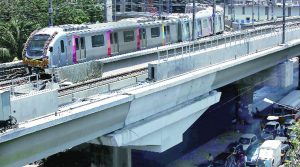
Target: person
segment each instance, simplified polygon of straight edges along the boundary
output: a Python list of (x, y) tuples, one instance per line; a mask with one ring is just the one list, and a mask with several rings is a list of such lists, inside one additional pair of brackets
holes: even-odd
[(239, 159), (239, 165), (237, 166), (242, 167), (244, 167), (246, 164), (245, 157), (247, 156), (243, 153), (241, 153)]
[(247, 156), (248, 155), (244, 154), (244, 166), (246, 166), (247, 160)]
[(213, 157), (211, 153), (209, 153), (208, 156), (208, 160), (209, 164), (212, 164), (213, 161)]

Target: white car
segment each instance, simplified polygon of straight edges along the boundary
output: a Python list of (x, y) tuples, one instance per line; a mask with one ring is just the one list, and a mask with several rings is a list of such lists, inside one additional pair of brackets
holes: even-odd
[(247, 152), (252, 146), (258, 143), (258, 140), (256, 135), (254, 134), (244, 134), (240, 137), (239, 141), (240, 145), (241, 143), (243, 147), (243, 151)]
[(261, 137), (266, 140), (269, 139), (273, 139), (278, 135), (279, 135), (281, 131), (281, 127), (279, 122), (275, 121), (271, 121), (267, 123), (266, 124), (262, 132)]

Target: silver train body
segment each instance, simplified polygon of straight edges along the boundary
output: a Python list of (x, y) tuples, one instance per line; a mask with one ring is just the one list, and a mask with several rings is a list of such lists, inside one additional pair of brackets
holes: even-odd
[[(91, 60), (100, 59), (121, 54), (135, 51), (184, 41), (188, 41), (192, 39), (192, 14), (172, 14), (167, 16), (164, 20), (160, 20), (145, 18), (133, 18), (121, 20), (117, 22), (93, 24), (73, 25), (64, 25), (45, 28), (33, 32), (28, 39), (25, 45), (23, 53), (23, 62), (29, 66), (43, 68), (52, 68), (65, 66)], [(211, 7), (204, 10), (197, 12), (195, 18), (195, 39), (213, 35), (212, 26), (212, 9)], [(224, 30), (224, 23), (223, 12), (221, 8), (217, 6), (215, 33), (222, 33)]]

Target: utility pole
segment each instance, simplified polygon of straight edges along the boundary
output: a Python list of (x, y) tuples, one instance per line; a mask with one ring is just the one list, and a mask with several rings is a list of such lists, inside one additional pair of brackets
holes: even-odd
[(226, 9), (225, 0), (224, 1), (223, 14), (223, 20), (224, 18), (223, 25), (224, 31), (225, 29), (225, 18), (226, 14), (225, 11)]
[(170, 0), (167, 0), (166, 8), (167, 12), (168, 15), (170, 11), (169, 12)]
[(230, 7), (231, 13), (231, 28), (234, 26), (232, 25), (234, 20), (233, 15), (233, 0), (230, 0), (231, 5), (230, 3), (231, 9)]
[(117, 9), (116, 0), (114, 2), (114, 17), (113, 21), (117, 21)]
[(285, 0), (283, 0), (283, 26), (282, 39), (282, 44), (285, 44)]
[(213, 0), (213, 35), (216, 35), (215, 29), (216, 27), (215, 28), (216, 23), (215, 25), (216, 19), (215, 20), (216, 6), (216, 0)]
[(193, 14), (192, 23), (193, 21), (192, 26), (192, 40), (196, 39), (195, 38), (195, 0), (193, 0), (193, 7), (192, 12), (193, 10)]
[(270, 20), (269, 17), (270, 10), (271, 6), (270, 8), (270, 3), (268, 1), (267, 6), (267, 10), (268, 8), (267, 13), (267, 20)]
[(48, 10), (48, 14), (49, 16), (48, 21), (48, 25), (49, 27), (53, 26), (53, 13), (52, 0), (48, 0), (48, 8), (49, 6)]
[(258, 17), (257, 21), (261, 20), (260, 19), (260, 0), (258, 0)]
[(161, 18), (162, 17), (163, 7), (163, 1), (161, 0), (159, 0), (159, 17)]
[(271, 7), (271, 13), (272, 11), (271, 16), (271, 20), (275, 19), (274, 18), (274, 5), (273, 0), (272, 0)]
[(254, 0), (252, 0), (252, 21), (251, 19), (252, 24), (252, 28), (254, 28)]

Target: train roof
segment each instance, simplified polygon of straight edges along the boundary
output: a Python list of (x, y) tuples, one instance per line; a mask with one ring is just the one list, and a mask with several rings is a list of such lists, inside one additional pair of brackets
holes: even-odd
[[(101, 30), (105, 29), (106, 30), (113, 29), (111, 28), (115, 29), (119, 29), (127, 27), (135, 27), (139, 24), (129, 21), (123, 21), (121, 22), (111, 22), (105, 23), (93, 24), (87, 25), (91, 28), (97, 30), (101, 29)], [(123, 24), (120, 24), (121, 23)]]
[(60, 28), (61, 27), (55, 26), (53, 27), (49, 27), (43, 28), (39, 30), (35, 33), (36, 35), (43, 34), (49, 34), (49, 35), (54, 33), (55, 32), (60, 32), (64, 30)]
[[(165, 20), (160, 20), (157, 18), (141, 17), (137, 18), (133, 18), (123, 19), (117, 22), (100, 23), (92, 24), (72, 24), (62, 25), (51, 27), (44, 28), (38, 31), (36, 34), (52, 34), (55, 32), (79, 33), (84, 32), (102, 31), (113, 30), (138, 27), (140, 25), (158, 25), (162, 23), (162, 22), (169, 23), (176, 23), (178, 19), (187, 20), (191, 20), (192, 18), (192, 14), (190, 13), (184, 13), (186, 14), (178, 13), (173, 13), (168, 15), (163, 19)], [(212, 15), (212, 7), (207, 7), (206, 9), (196, 13), (196, 17), (200, 18), (204, 17), (208, 17)], [(216, 9), (218, 13), (221, 9), (218, 5)]]
[(137, 23), (141, 25), (146, 25), (161, 24), (163, 22), (168, 23), (177, 22), (177, 20), (175, 19), (169, 18), (167, 17), (163, 19), (154, 18), (150, 17), (140, 17), (136, 18), (131, 18), (123, 19), (117, 22), (119, 23), (123, 23), (125, 21), (136, 23)]

